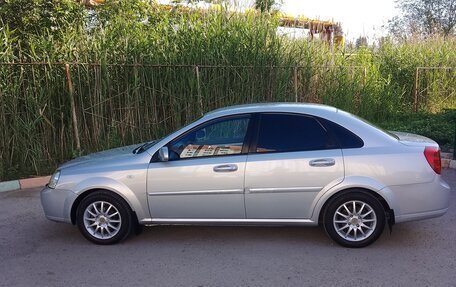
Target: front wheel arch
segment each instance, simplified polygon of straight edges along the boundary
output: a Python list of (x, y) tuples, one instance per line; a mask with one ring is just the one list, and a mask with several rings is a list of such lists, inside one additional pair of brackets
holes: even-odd
[(124, 201), (125, 203), (129, 208), (133, 218), (134, 223), (139, 226), (139, 220), (138, 220), (136, 212), (132, 209), (131, 205), (121, 196), (115, 192), (105, 189), (101, 189), (97, 188), (99, 189), (91, 189), (84, 192), (79, 195), (72, 204), (70, 216), (71, 218), (71, 223), (76, 226), (76, 213), (79, 206), (79, 205), (83, 199), (92, 194), (96, 192), (104, 192), (108, 193), (112, 196), (116, 197), (120, 200)]

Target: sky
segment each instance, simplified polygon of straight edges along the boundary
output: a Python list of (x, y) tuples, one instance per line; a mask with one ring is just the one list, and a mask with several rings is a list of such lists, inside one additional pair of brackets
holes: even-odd
[[(341, 23), (345, 38), (351, 42), (361, 36), (366, 36), (370, 42), (376, 38), (385, 35), (385, 30), (381, 27), (387, 24), (388, 20), (399, 13), (395, 7), (394, 0), (282, 0), (281, 11), (292, 16), (302, 15), (311, 18), (323, 20), (330, 20)], [(254, 0), (227, 0), (232, 4), (234, 3), (242, 8), (253, 6)], [(161, 3), (169, 3), (171, 0), (157, 0)], [(207, 3), (199, 3), (203, 6)]]

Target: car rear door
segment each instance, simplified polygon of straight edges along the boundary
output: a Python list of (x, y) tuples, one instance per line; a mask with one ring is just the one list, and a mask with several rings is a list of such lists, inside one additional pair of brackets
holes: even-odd
[(178, 137), (167, 144), (170, 154), (170, 161), (162, 162), (156, 161), (150, 163), (148, 171), (147, 188), (149, 206), (152, 218), (175, 219), (245, 219), (244, 192), (244, 177), (248, 148), (247, 144), (250, 121), (250, 115), (240, 115), (227, 117), (210, 121), (201, 125)]
[(303, 219), (310, 218), (312, 214), (311, 207), (316, 199), (316, 195), (324, 188), (333, 186), (341, 182), (344, 177), (344, 169), (342, 152), (335, 140), (317, 118), (300, 114), (272, 113), (264, 113), (259, 116), (259, 125), (256, 136), (253, 141), (247, 160), (245, 178), (245, 195), (246, 217), (250, 219)]

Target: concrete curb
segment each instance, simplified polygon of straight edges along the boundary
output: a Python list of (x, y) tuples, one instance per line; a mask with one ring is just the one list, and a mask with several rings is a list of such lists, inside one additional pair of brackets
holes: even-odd
[(449, 168), (454, 169), (456, 169), (456, 160), (451, 160), (449, 164)]
[(0, 182), (0, 192), (4, 192), (8, 191), (19, 190), (29, 188), (33, 188), (42, 187), (46, 185), (49, 182), (50, 176), (46, 176), (42, 177), (37, 177), (25, 179), (15, 180), (10, 181)]
[(20, 189), (20, 185), (19, 180), (14, 180), (10, 181), (0, 182), (0, 192), (4, 192), (9, 191), (16, 190)]
[(441, 155), (441, 162), (442, 168), (447, 168), (456, 169), (456, 159), (453, 159), (453, 153), (446, 153), (442, 152)]

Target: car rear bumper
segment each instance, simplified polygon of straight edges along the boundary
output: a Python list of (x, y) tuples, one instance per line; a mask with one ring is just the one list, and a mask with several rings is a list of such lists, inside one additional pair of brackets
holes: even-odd
[(72, 203), (73, 203), (76, 197), (75, 193), (69, 190), (59, 189), (53, 189), (46, 187), (41, 191), (41, 202), (46, 218), (53, 221), (71, 223), (71, 215), (70, 217)]
[(394, 207), (395, 223), (419, 220), (437, 217), (444, 215), (448, 211), (450, 194), (450, 186), (443, 180), (441, 176), (436, 176), (433, 182), (428, 183), (403, 186), (397, 186), (389, 187), (394, 195), (396, 206)]
[(420, 220), (424, 219), (428, 219), (438, 217), (444, 215), (448, 210), (448, 208), (443, 208), (445, 209), (431, 211), (427, 212), (417, 213), (413, 214), (409, 214), (398, 216), (395, 217), (395, 221), (396, 223), (403, 222)]

